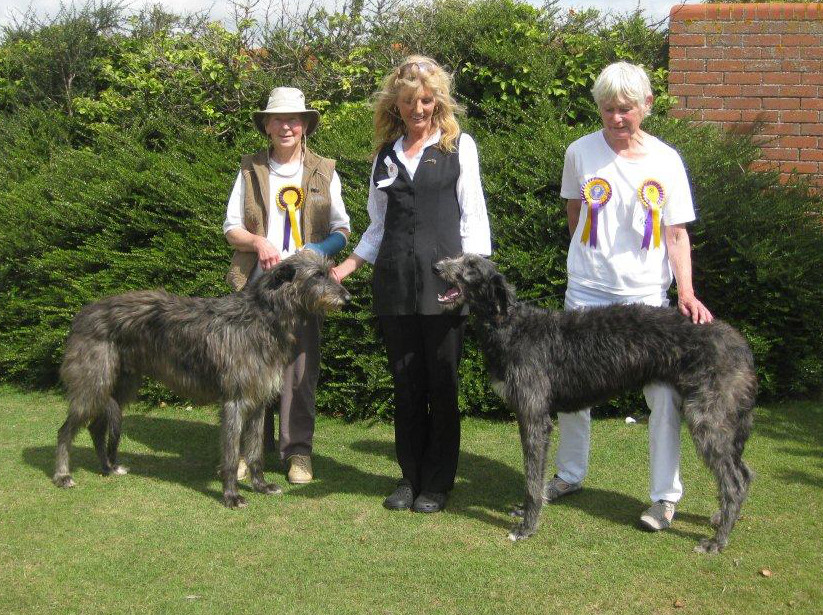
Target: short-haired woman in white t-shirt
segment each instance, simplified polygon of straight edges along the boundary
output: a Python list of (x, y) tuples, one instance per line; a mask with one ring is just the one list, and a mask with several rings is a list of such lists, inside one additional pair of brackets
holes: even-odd
[[(696, 298), (692, 283), (690, 244), (685, 224), (696, 219), (685, 167), (676, 151), (641, 129), (642, 120), (649, 114), (653, 100), (649, 78), (641, 67), (621, 61), (607, 66), (596, 79), (592, 93), (601, 115), (602, 129), (577, 140), (566, 151), (560, 195), (567, 200), (568, 223), (572, 237), (568, 257), (568, 285), (565, 302), (566, 310), (620, 303), (641, 303), (659, 306), (668, 305), (667, 291), (674, 278), (677, 284), (679, 309), (696, 323), (712, 322), (712, 313)], [(680, 398), (673, 388), (656, 383), (643, 388), (650, 409), (649, 430), (651, 507), (641, 515), (641, 525), (652, 531), (669, 528), (683, 490), (679, 474), (680, 442)], [(548, 502), (581, 489), (588, 469), (590, 430), (590, 409), (572, 413), (559, 413), (560, 439), (555, 459), (557, 473), (546, 485), (544, 496)]]

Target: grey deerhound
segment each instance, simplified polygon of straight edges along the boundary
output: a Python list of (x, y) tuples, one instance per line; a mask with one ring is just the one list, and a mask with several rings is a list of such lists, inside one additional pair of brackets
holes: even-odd
[(441, 261), (434, 266), (435, 272), (455, 288), (439, 298), (446, 307), (468, 303), (493, 387), (517, 416), (523, 452), (526, 483), (524, 520), (509, 533), (510, 540), (526, 539), (536, 531), (543, 501), (542, 494), (549, 435), (552, 429), (550, 411), (574, 411), (607, 400), (619, 392), (655, 381), (670, 384), (682, 395), (682, 411), (697, 450), (718, 481), (720, 511), (714, 538), (701, 540), (697, 552), (716, 552), (724, 548), (745, 500), (752, 474), (741, 457), (751, 428), (756, 385), (752, 354), (744, 338), (728, 324), (715, 320), (712, 324), (696, 325), (676, 309), (633, 305), (619, 305), (568, 312), (549, 311), (518, 302), (514, 290), (488, 259), (471, 254)]
[(280, 391), (283, 369), (292, 358), (296, 320), (308, 314), (322, 314), (349, 301), (349, 293), (329, 276), (330, 260), (309, 250), (305, 250), (283, 261), (235, 294), (212, 298), (180, 297), (159, 290), (132, 292), (103, 299), (82, 308), (73, 321), (60, 372), (69, 403), (68, 416), (58, 433), (54, 482), (59, 487), (75, 486), (69, 471), (69, 449), (78, 429), (87, 424), (105, 476), (128, 472), (117, 460), (124, 406), (135, 397), (144, 374), (160, 381), (177, 393), (201, 403), (221, 401), (221, 432), (223, 503), (230, 508), (244, 507), (247, 501), (238, 493), (237, 470), (241, 448), (249, 467), (253, 490), (267, 494), (279, 493), (279, 486), (264, 481), (262, 456), (264, 407)]

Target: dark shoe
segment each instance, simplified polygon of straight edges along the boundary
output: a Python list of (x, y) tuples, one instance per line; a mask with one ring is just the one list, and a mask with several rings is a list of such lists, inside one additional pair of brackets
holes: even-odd
[(447, 496), (445, 493), (428, 492), (423, 492), (414, 500), (413, 509), (415, 512), (430, 513), (438, 512), (444, 509), (446, 504)]
[(409, 510), (414, 502), (414, 495), (410, 481), (402, 478), (397, 484), (395, 491), (383, 501), (383, 507), (392, 510)]

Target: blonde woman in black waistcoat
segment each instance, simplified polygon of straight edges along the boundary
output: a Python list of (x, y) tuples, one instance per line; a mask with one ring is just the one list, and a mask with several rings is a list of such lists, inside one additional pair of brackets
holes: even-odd
[(374, 306), (383, 338), (394, 383), (396, 456), (403, 475), (394, 492), (383, 501), (386, 508), (430, 513), (442, 510), (455, 479), (460, 443), (457, 372), (462, 350), (466, 314), (443, 313), (436, 297), (448, 288), (432, 271), (432, 264), (445, 257), (471, 252), (487, 256), (491, 251), (489, 223), (481, 185), (477, 149), (472, 137), (461, 133), (455, 117), (456, 104), (450, 95), (451, 77), (433, 59), (413, 55), (386, 77), (376, 98), (374, 124), (376, 145), (368, 202), (370, 224), (351, 256), (331, 271), (341, 280), (367, 262), (374, 265), (373, 284)]
[[(253, 113), (254, 126), (269, 140), (268, 146), (255, 154), (243, 156), (240, 170), (229, 198), (223, 229), (227, 241), (236, 249), (226, 281), (237, 291), (247, 282), (301, 249), (310, 249), (332, 256), (345, 247), (349, 233), (349, 219), (343, 202), (340, 178), (335, 170), (335, 161), (317, 156), (306, 145), (306, 138), (315, 131), (320, 117), (318, 111), (306, 108), (304, 95), (298, 88), (279, 87), (272, 89), (266, 108)], [(309, 483), (313, 478), (311, 458), (315, 418), (315, 392), (320, 366), (320, 320), (310, 318), (298, 324), (294, 361), (286, 368), (280, 398), (276, 402), (279, 412), (279, 452), (281, 461), (287, 465), (287, 479), (294, 484)], [(273, 426), (274, 407), (270, 405), (265, 414), (266, 448), (274, 447)], [(242, 464), (239, 473), (243, 473), (246, 464)]]

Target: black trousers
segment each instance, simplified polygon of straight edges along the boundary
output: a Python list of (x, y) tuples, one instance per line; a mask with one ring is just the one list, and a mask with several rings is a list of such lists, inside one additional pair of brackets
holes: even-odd
[(394, 422), (396, 455), (404, 478), (410, 481), (416, 494), (422, 491), (447, 492), (452, 489), (456, 475), (460, 444), (460, 420), (458, 408), (458, 367), (462, 352), (466, 317), (458, 315), (412, 315), (408, 316), (380, 316), (379, 321), (387, 351), (390, 370), (394, 380), (395, 410)]

